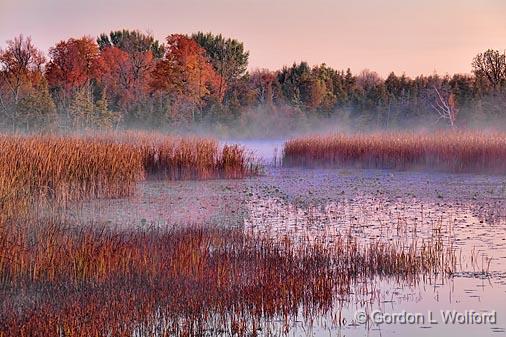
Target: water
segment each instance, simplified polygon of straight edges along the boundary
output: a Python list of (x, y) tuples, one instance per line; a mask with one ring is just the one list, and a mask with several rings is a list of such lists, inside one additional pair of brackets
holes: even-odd
[[(446, 243), (453, 246), (458, 257), (456, 273), (449, 279), (437, 277), (424, 279), (408, 284), (389, 278), (374, 280), (374, 286), (363, 293), (352, 294), (348, 300), (336, 304), (336, 308), (328, 315), (316, 318), (311, 326), (299, 318), (289, 331), (289, 336), (501, 336), (506, 334), (506, 178), (497, 176), (386, 171), (382, 170), (292, 169), (268, 167), (264, 176), (236, 181), (219, 180), (200, 182), (145, 182), (140, 185), (136, 196), (127, 199), (103, 200), (89, 203), (74, 214), (82, 219), (91, 218), (117, 225), (136, 225), (152, 221), (167, 224), (184, 224), (205, 223), (210, 225), (243, 226), (246, 232), (271, 237), (275, 240), (287, 236), (294, 240), (327, 241), (338, 235), (351, 234), (363, 243), (379, 240), (401, 243), (430, 240), (436, 230)], [(417, 315), (423, 319), (415, 324), (379, 324), (370, 320), (367, 324), (361, 324), (355, 315), (363, 309), (370, 314), (378, 310), (387, 315)], [(464, 312), (495, 313), (496, 323), (479, 324), (470, 322), (451, 324), (444, 324), (441, 310)], [(283, 141), (267, 142), (240, 142), (267, 163), (272, 162), (275, 148), (281, 149)]]
[[(249, 216), (245, 222), (246, 229), (257, 234), (278, 237), (288, 236), (295, 240), (332, 240), (333, 236), (351, 234), (364, 242), (377, 240), (408, 243), (415, 237), (420, 241), (429, 239), (435, 229), (440, 231), (446, 242), (453, 244), (458, 257), (457, 272), (450, 280), (428, 279), (414, 285), (400, 285), (394, 280), (379, 280), (371, 302), (366, 304), (353, 299), (343, 305), (341, 314), (346, 322), (341, 326), (332, 326), (327, 317), (313, 328), (311, 335), (320, 336), (387, 336), (394, 335), (494, 336), (504, 334), (506, 325), (506, 211), (502, 177), (366, 170), (326, 170), (272, 169), (267, 177), (261, 178), (262, 183), (252, 187), (253, 194), (247, 203)], [(359, 324), (353, 319), (357, 310), (365, 310), (370, 313), (379, 310), (387, 315), (400, 314), (420, 314), (424, 321), (417, 324)], [(496, 324), (444, 324), (441, 310), (496, 312)], [(306, 335), (308, 328), (294, 327), (293, 335)], [(436, 323), (429, 322), (430, 314)]]
[(277, 161), (281, 158), (281, 152), (283, 148), (284, 140), (227, 140), (221, 142), (222, 145), (229, 144), (237, 144), (244, 147), (251, 152), (258, 159), (262, 162), (267, 165), (271, 165)]

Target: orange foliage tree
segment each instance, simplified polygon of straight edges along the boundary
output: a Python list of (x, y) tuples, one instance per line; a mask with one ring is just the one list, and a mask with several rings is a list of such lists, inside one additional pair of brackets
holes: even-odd
[(101, 82), (109, 97), (113, 100), (113, 104), (124, 112), (128, 111), (131, 104), (137, 101), (148, 92), (149, 86), (150, 73), (154, 65), (152, 51), (138, 52), (133, 55), (117, 47), (110, 46), (102, 49), (102, 59), (104, 66), (104, 71), (101, 78)]
[(157, 64), (152, 74), (152, 80), (151, 84), (154, 90), (165, 92), (169, 94), (172, 103), (171, 112), (173, 117), (187, 119), (191, 116), (191, 120), (196, 120), (196, 114), (200, 112), (206, 103), (212, 100), (221, 102), (223, 98), (223, 94), (224, 90), (220, 90), (221, 79), (214, 69), (205, 55), (205, 50), (201, 47), (193, 40), (184, 35), (174, 34), (167, 37), (166, 53), (164, 59)]
[(7, 42), (7, 48), (0, 50), (0, 108), (4, 115), (10, 122), (14, 121), (17, 108), (20, 101), (26, 96), (32, 93), (35, 88), (40, 85), (43, 80), (42, 67), (45, 61), (45, 59), (41, 51), (36, 48), (33, 44), (30, 37), (26, 38), (21, 35)]
[(103, 65), (98, 46), (92, 38), (86, 36), (78, 39), (71, 38), (66, 41), (61, 41), (54, 47), (50, 49), (50, 60), (46, 70), (46, 76), (50, 87), (53, 91), (60, 107), (67, 107), (74, 93), (79, 90), (84, 90), (91, 89), (91, 85), (93, 81), (98, 81), (103, 71)]

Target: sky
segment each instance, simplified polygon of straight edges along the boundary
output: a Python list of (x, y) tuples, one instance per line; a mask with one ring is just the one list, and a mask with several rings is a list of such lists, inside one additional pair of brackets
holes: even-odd
[(488, 48), (506, 50), (506, 0), (255, 0), (187, 0), (183, 1), (155, 0), (0, 0), (0, 49), (6, 45), (5, 41), (21, 34), (32, 37), (35, 44), (47, 54), (48, 49), (59, 41), (71, 37), (92, 36), (118, 29), (138, 29), (152, 34), (160, 40), (173, 33), (190, 33), (200, 31), (218, 33), (241, 40), (250, 52), (249, 69), (263, 68), (276, 69), (305, 60), (312, 65), (324, 63), (338, 69), (350, 68), (355, 74), (366, 68), (375, 71), (385, 77), (392, 71), (398, 74), (405, 73), (410, 76), (437, 73), (441, 74), (470, 73), (472, 57)]

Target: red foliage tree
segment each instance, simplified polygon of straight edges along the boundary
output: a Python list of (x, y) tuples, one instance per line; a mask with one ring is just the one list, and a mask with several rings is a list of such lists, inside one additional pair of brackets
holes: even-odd
[(219, 87), (222, 82), (219, 75), (216, 72), (205, 55), (205, 50), (201, 47), (193, 40), (184, 35), (174, 34), (167, 37), (167, 42), (165, 58), (156, 65), (152, 75), (153, 78), (151, 84), (154, 89), (164, 91), (171, 95), (173, 102), (173, 109), (181, 109), (181, 107), (190, 107), (192, 114), (192, 119), (195, 119), (195, 110), (200, 110), (205, 102), (206, 98), (213, 98), (220, 101), (223, 99), (223, 91)]
[(54, 47), (50, 49), (50, 61), (46, 70), (46, 76), (49, 84), (52, 89), (57, 89), (60, 104), (67, 104), (69, 99), (75, 90), (80, 89), (90, 84), (92, 80), (98, 80), (103, 72), (103, 65), (98, 46), (92, 38), (88, 37), (83, 37), (78, 39), (71, 38), (66, 41), (61, 41)]
[(114, 100), (114, 104), (124, 111), (127, 111), (130, 104), (140, 99), (149, 90), (149, 85), (150, 73), (154, 65), (152, 51), (140, 52), (132, 54), (115, 47), (106, 47), (102, 52), (102, 58), (104, 69), (101, 79), (101, 81), (108, 96)]
[(274, 97), (273, 84), (276, 79), (276, 75), (275, 73), (265, 69), (260, 70), (256, 70), (252, 72), (250, 81), (253, 89), (256, 95), (257, 102), (261, 104), (265, 104), (268, 106), (272, 107)]

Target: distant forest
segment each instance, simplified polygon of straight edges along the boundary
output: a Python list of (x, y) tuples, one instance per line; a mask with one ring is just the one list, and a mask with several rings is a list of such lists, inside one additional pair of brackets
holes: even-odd
[(393, 72), (385, 79), (369, 69), (355, 75), (349, 70), (338, 70), (323, 64), (312, 66), (304, 62), (276, 70), (263, 69), (248, 71), (248, 52), (241, 41), (203, 32), (191, 35), (171, 34), (161, 43), (148, 34), (133, 30), (121, 30), (103, 34), (95, 39), (88, 36), (61, 41), (51, 48), (47, 56), (35, 46), (29, 37), (17, 36), (0, 49), (0, 125), (3, 129), (25, 131), (35, 130), (132, 128), (181, 129), (199, 127), (221, 130), (235, 129), (246, 134), (253, 128), (257, 131), (288, 132), (313, 122), (331, 120), (356, 129), (391, 129), (413, 127), (434, 128), (504, 127), (506, 118), (506, 56), (504, 51), (486, 50), (470, 60), (470, 74), (422, 75), (413, 78)]

